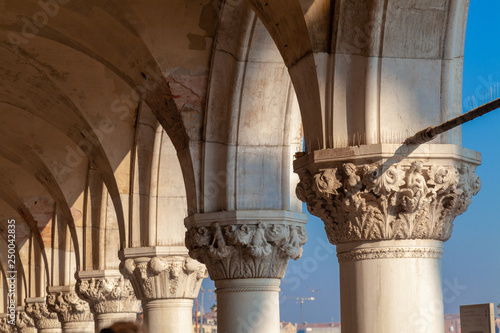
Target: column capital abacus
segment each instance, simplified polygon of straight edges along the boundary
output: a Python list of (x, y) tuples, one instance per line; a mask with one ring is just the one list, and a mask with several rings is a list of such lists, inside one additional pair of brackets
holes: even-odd
[(78, 273), (78, 281), (75, 287), (76, 291), (80, 298), (88, 302), (92, 313), (96, 314), (107, 313), (138, 313), (140, 310), (140, 302), (136, 297), (131, 283), (129, 279), (125, 279), (121, 273), (117, 271), (82, 271)]
[(186, 245), (189, 249), (190, 256), (202, 262), (207, 266), (211, 279), (216, 280), (251, 278), (283, 278), (289, 258), (298, 259), (302, 253), (302, 247), (308, 238), (305, 227), (306, 218), (305, 214), (286, 211), (234, 211), (232, 212), (225, 212), (198, 214), (188, 217), (185, 222), (187, 228), (186, 237)]
[(163, 299), (193, 299), (197, 297), (203, 279), (207, 276), (206, 267), (188, 256), (187, 249), (183, 246), (174, 246), (170, 247), (136, 248), (125, 249), (120, 270), (131, 282), (138, 299), (142, 300)]
[(41, 297), (37, 298), (26, 298), (25, 313), (33, 319), (35, 327), (39, 329), (53, 329), (60, 328), (61, 324), (58, 319), (57, 314), (58, 313), (50, 312), (47, 307), (45, 297)]
[(74, 286), (63, 286), (59, 287), (48, 287), (48, 294), (46, 298), (46, 302), (48, 310), (57, 314), (59, 320), (62, 324), (76, 322), (93, 322), (94, 319), (88, 303), (79, 297), (75, 290)]
[(310, 213), (321, 218), (325, 224), (325, 229), (330, 242), (335, 245), (354, 242), (411, 239), (423, 239), (445, 241), (450, 238), (455, 217), (465, 212), (473, 197), (480, 190), (480, 179), (473, 171), (480, 162), (480, 157), (478, 153), (452, 145), (422, 145), (414, 149), (405, 146), (393, 145), (374, 145), (339, 149), (330, 149), (311, 153), (300, 158), (294, 162), (294, 169), (301, 179), (296, 189), (296, 194), (301, 201), (306, 202)]

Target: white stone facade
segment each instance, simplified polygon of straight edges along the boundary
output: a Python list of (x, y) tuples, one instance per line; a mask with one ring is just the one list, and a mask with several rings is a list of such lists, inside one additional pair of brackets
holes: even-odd
[[(395, 317), (417, 316), (430, 301), (435, 307), (431, 319), (416, 326), (411, 333), (442, 333), (442, 297), (440, 293), (440, 264), (444, 242), (451, 237), (454, 218), (465, 211), (481, 185), (474, 171), (480, 163), (480, 154), (461, 147), (460, 128), (443, 134), (427, 145), (407, 146), (401, 143), (415, 132), (448, 119), (460, 113), (464, 40), (468, 0), (349, 1), (301, 0), (227, 0), (223, 1), (157, 0), (112, 2), (47, 0), (37, 1), (0, 0), (2, 46), (0, 50), (0, 233), (6, 242), (0, 242), (2, 332), (97, 332), (119, 321), (135, 321), (141, 306), (144, 313), (143, 330), (152, 333), (191, 332), (191, 310), (204, 278), (211, 277), (217, 288), (220, 333), (279, 332), (279, 287), (290, 259), (299, 260), (307, 237), (302, 201), (311, 213), (322, 218), (330, 242), (336, 245), (341, 274), (342, 333), (400, 332), (402, 325)], [(17, 322), (8, 325), (8, 270), (15, 270)], [(9, 258), (9, 231), (15, 219), (16, 256)]]

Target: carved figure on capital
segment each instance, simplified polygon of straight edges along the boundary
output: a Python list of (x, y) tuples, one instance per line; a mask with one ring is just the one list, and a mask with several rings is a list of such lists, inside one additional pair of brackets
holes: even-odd
[(25, 313), (33, 319), (36, 327), (39, 329), (45, 329), (60, 328), (61, 325), (58, 319), (57, 313), (49, 311), (45, 302), (37, 302), (33, 303), (27, 303), (25, 307)]
[(140, 302), (136, 298), (131, 284), (129, 280), (122, 277), (117, 278), (100, 278), (80, 279), (76, 286), (76, 291), (80, 297), (89, 303), (91, 311), (94, 313), (108, 313), (131, 312), (140, 312)]
[(202, 280), (206, 277), (206, 267), (195, 260), (186, 256), (178, 256), (126, 259), (123, 263), (121, 269), (122, 273), (130, 279), (135, 292), (138, 299), (177, 298), (195, 298), (201, 285)]
[[(306, 203), (309, 211), (323, 220), (328, 237), (332, 244), (337, 244), (355, 241), (402, 239), (432, 239), (445, 241), (450, 237), (454, 218), (466, 210), (471, 201), (471, 197), (480, 190), (480, 179), (471, 171), (471, 167), (464, 163), (457, 166), (426, 164), (419, 160), (392, 165), (356, 165), (352, 163), (343, 163), (342, 168), (343, 172), (339, 172), (341, 166), (317, 171), (313, 174), (308, 170), (299, 173), (300, 181), (296, 189), (297, 198)], [(338, 191), (343, 185), (344, 191)]]
[[(229, 224), (222, 226), (218, 223), (214, 223), (209, 226), (193, 227), (186, 232), (186, 245), (190, 251), (190, 256), (198, 260), (206, 265), (212, 279), (217, 280), (221, 279), (266, 277), (273, 278), (282, 278), (289, 258), (298, 259), (302, 253), (302, 247), (308, 239), (304, 224), (298, 224), (258, 222), (250, 224)], [(326, 192), (334, 188), (330, 185), (325, 185)]]
[(53, 312), (57, 313), (60, 323), (69, 322), (93, 321), (93, 316), (87, 303), (87, 302), (79, 298), (76, 292), (60, 292), (48, 294), (46, 300), (48, 309)]

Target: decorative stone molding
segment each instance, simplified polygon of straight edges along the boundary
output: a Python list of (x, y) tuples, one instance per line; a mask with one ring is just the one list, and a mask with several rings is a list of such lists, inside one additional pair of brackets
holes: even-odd
[(215, 283), (216, 288), (216, 292), (218, 295), (228, 293), (251, 292), (263, 292), (267, 293), (269, 292), (280, 293), (280, 279), (264, 279), (266, 280), (249, 278), (247, 279), (237, 279), (217, 280)]
[(382, 259), (405, 258), (423, 258), (440, 259), (442, 258), (443, 250), (438, 248), (423, 248), (401, 247), (394, 248), (362, 249), (338, 253), (337, 255), (339, 263), (344, 262), (365, 260), (372, 259)]
[[(303, 218), (293, 219), (282, 218), (277, 221), (268, 221), (264, 218), (248, 219), (244, 217), (233, 219), (232, 224), (228, 223), (231, 219), (219, 222), (212, 222), (213, 218), (210, 218), (210, 214), (205, 214), (209, 217), (205, 219), (208, 223), (191, 226), (186, 233), (186, 246), (188, 247), (190, 256), (202, 262), (206, 265), (213, 280), (248, 278), (283, 278), (289, 258), (298, 259), (302, 253), (302, 247), (308, 239)], [(194, 215), (194, 220), (200, 220), (204, 214)]]
[(123, 276), (117, 277), (109, 277), (95, 278), (93, 277), (85, 279), (79, 278), (75, 288), (77, 293), (81, 298), (89, 303), (91, 312), (94, 314), (109, 313), (138, 313), (140, 310), (140, 302), (135, 296), (130, 280), (122, 278)]
[(8, 323), (9, 319), (8, 319), (7, 315), (3, 314), (0, 317), (0, 333), (10, 333), (15, 332), (15, 326)]
[(301, 201), (306, 202), (309, 212), (323, 220), (328, 237), (332, 244), (340, 244), (349, 242), (400, 239), (431, 239), (445, 241), (450, 238), (455, 217), (465, 212), (471, 201), (471, 197), (480, 190), (480, 178), (473, 172), (477, 163), (452, 159), (445, 160), (441, 158), (436, 164), (431, 160), (405, 158), (397, 161), (388, 160), (376, 163), (361, 163), (351, 157), (345, 161), (333, 160), (325, 168), (325, 162), (320, 166), (313, 164), (298, 170), (300, 181), (296, 189), (296, 194)]
[(248, 286), (246, 287), (238, 287), (230, 288), (232, 287), (222, 288), (218, 288), (216, 291), (217, 294), (227, 293), (244, 292), (279, 292), (280, 290), (279, 286)]
[(60, 328), (61, 324), (58, 319), (57, 314), (49, 311), (46, 305), (44, 298), (40, 298), (36, 299), (26, 299), (25, 313), (33, 319), (35, 327), (39, 329), (51, 329)]
[(90, 310), (88, 303), (78, 297), (77, 293), (73, 291), (59, 291), (57, 292), (51, 292), (47, 295), (46, 302), (48, 310), (57, 314), (58, 318), (61, 323), (80, 322), (86, 322), (93, 321), (93, 315)]
[(207, 275), (206, 267), (195, 260), (191, 259), (187, 254), (187, 250), (183, 246), (181, 251), (174, 251), (171, 255), (163, 256), (136, 256), (132, 258), (125, 259), (122, 263), (120, 269), (123, 274), (130, 279), (137, 298), (142, 300), (149, 299), (163, 299), (182, 298), (193, 299), (197, 297), (202, 281)]
[(22, 308), (17, 310), (16, 320), (16, 324), (17, 332), (20, 333), (36, 333), (37, 331), (34, 320), (30, 317), (23, 311)]

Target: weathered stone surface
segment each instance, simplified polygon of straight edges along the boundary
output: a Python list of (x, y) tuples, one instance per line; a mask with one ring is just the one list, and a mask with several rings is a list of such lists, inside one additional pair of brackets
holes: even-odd
[(454, 218), (466, 211), (472, 197), (480, 190), (480, 181), (474, 170), (479, 162), (467, 158), (439, 156), (439, 152), (434, 155), (435, 160), (424, 159), (426, 154), (414, 153), (394, 159), (387, 158), (378, 162), (369, 162), (373, 155), (367, 160), (362, 151), (354, 149), (352, 156), (342, 156), (343, 150), (339, 154), (334, 150), (324, 152), (331, 157), (328, 164), (328, 158), (306, 164), (297, 170), (301, 179), (296, 190), (298, 198), (306, 203), (310, 212), (323, 220), (328, 237), (332, 244), (337, 244), (360, 241), (375, 241), (397, 239), (432, 239), (446, 241), (451, 235)]
[(14, 333), (15, 331), (15, 326), (9, 323), (9, 319), (6, 314), (2, 314), (1, 316), (0, 314), (0, 332), (3, 333)]
[(280, 216), (280, 212), (264, 211), (245, 211), (242, 215), (220, 214), (200, 214), (187, 219), (188, 229), (186, 233), (186, 245), (189, 249), (191, 257), (195, 258), (207, 265), (212, 280), (247, 278), (283, 278), (289, 259), (297, 260), (302, 255), (302, 247), (307, 239), (307, 235), (302, 214), (284, 214)]
[[(0, 0), (2, 35), (0, 53), (0, 175), (0, 211), (17, 219), (16, 240), (20, 262), (25, 270), (27, 294), (36, 295), (46, 286), (75, 285), (75, 272), (115, 269), (121, 264), (139, 298), (156, 311), (168, 306), (174, 319), (176, 304), (183, 304), (186, 328), (190, 325), (189, 305), (205, 275), (205, 268), (189, 258), (187, 250), (147, 253), (149, 248), (189, 246), (190, 255), (207, 264), (210, 275), (222, 285), (251, 278), (276, 279), (283, 276), (288, 258), (298, 258), (306, 238), (302, 218), (259, 216), (224, 218), (224, 213), (237, 211), (300, 212), (302, 205), (293, 194), (298, 177), (290, 172), (292, 156), (298, 149), (325, 155), (323, 149), (399, 142), (416, 131), (451, 118), (461, 111), (463, 51), (468, 0), (332, 1), (328, 0), (124, 1), (115, 6), (99, 1), (30, 1)], [(444, 145), (440, 155), (422, 154), (408, 158), (387, 149), (383, 157), (357, 156), (356, 147), (300, 171), (299, 197), (307, 202), (311, 211), (325, 220), (330, 241), (338, 245), (382, 241), (402, 241), (386, 247), (342, 249), (338, 254), (341, 265), (370, 265), (374, 262), (439, 261), (440, 246), (408, 246), (407, 240), (445, 241), (451, 234), (453, 217), (464, 211), (480, 185), (473, 172), (478, 158), (454, 153), (456, 148)], [(120, 314), (135, 307), (128, 280), (98, 276), (80, 279), (77, 292), (88, 301), (94, 314)], [(92, 329), (91, 315), (72, 290), (50, 291), (49, 304), (65, 325), (89, 319), (86, 329)], [(434, 142), (461, 144), (460, 129), (439, 136)], [(33, 305), (34, 324), (50, 325), (49, 318)], [(371, 274), (363, 277), (376, 300), (383, 299), (373, 287)], [(157, 311), (155, 333), (161, 333), (163, 312)], [(217, 217), (197, 220), (196, 215), (216, 213)], [(62, 328), (68, 332), (84, 328), (75, 324)], [(394, 333), (385, 327), (374, 326), (378, 332)], [(189, 215), (187, 237), (182, 220)], [(279, 321), (277, 306), (274, 310), (273, 324)], [(419, 303), (406, 306), (418, 313)], [(0, 253), (7, 253), (5, 244), (0, 244)]]
[(36, 333), (37, 331), (34, 320), (29, 316), (27, 314), (22, 307), (18, 307), (16, 315), (16, 324), (15, 326), (17, 330), (17, 333)]
[(180, 298), (193, 299), (197, 297), (202, 281), (207, 275), (205, 266), (201, 264), (187, 255), (187, 249), (184, 247), (176, 247), (169, 251), (163, 251), (155, 249), (143, 249), (132, 255), (134, 248), (125, 254), (127, 258), (122, 263), (121, 268), (121, 272), (130, 279), (136, 295), (139, 300)]
[(26, 304), (25, 309), (26, 314), (32, 318), (35, 324), (38, 329), (53, 329), (60, 328), (61, 324), (58, 319), (57, 313), (49, 311), (46, 303), (45, 298), (32, 298), (26, 300)]
[(46, 298), (46, 302), (48, 310), (57, 314), (59, 321), (63, 324), (75, 322), (93, 322), (93, 315), (90, 310), (89, 306), (87, 302), (79, 298), (73, 287), (68, 290), (54, 290), (49, 293)]
[(117, 277), (106, 277), (96, 278), (92, 277), (88, 278), (80, 278), (75, 288), (77, 293), (81, 298), (89, 303), (90, 309), (93, 314), (110, 313), (118, 313), (122, 312), (133, 313), (138, 313), (140, 310), (140, 302), (135, 296), (130, 280), (126, 279), (121, 276)]

